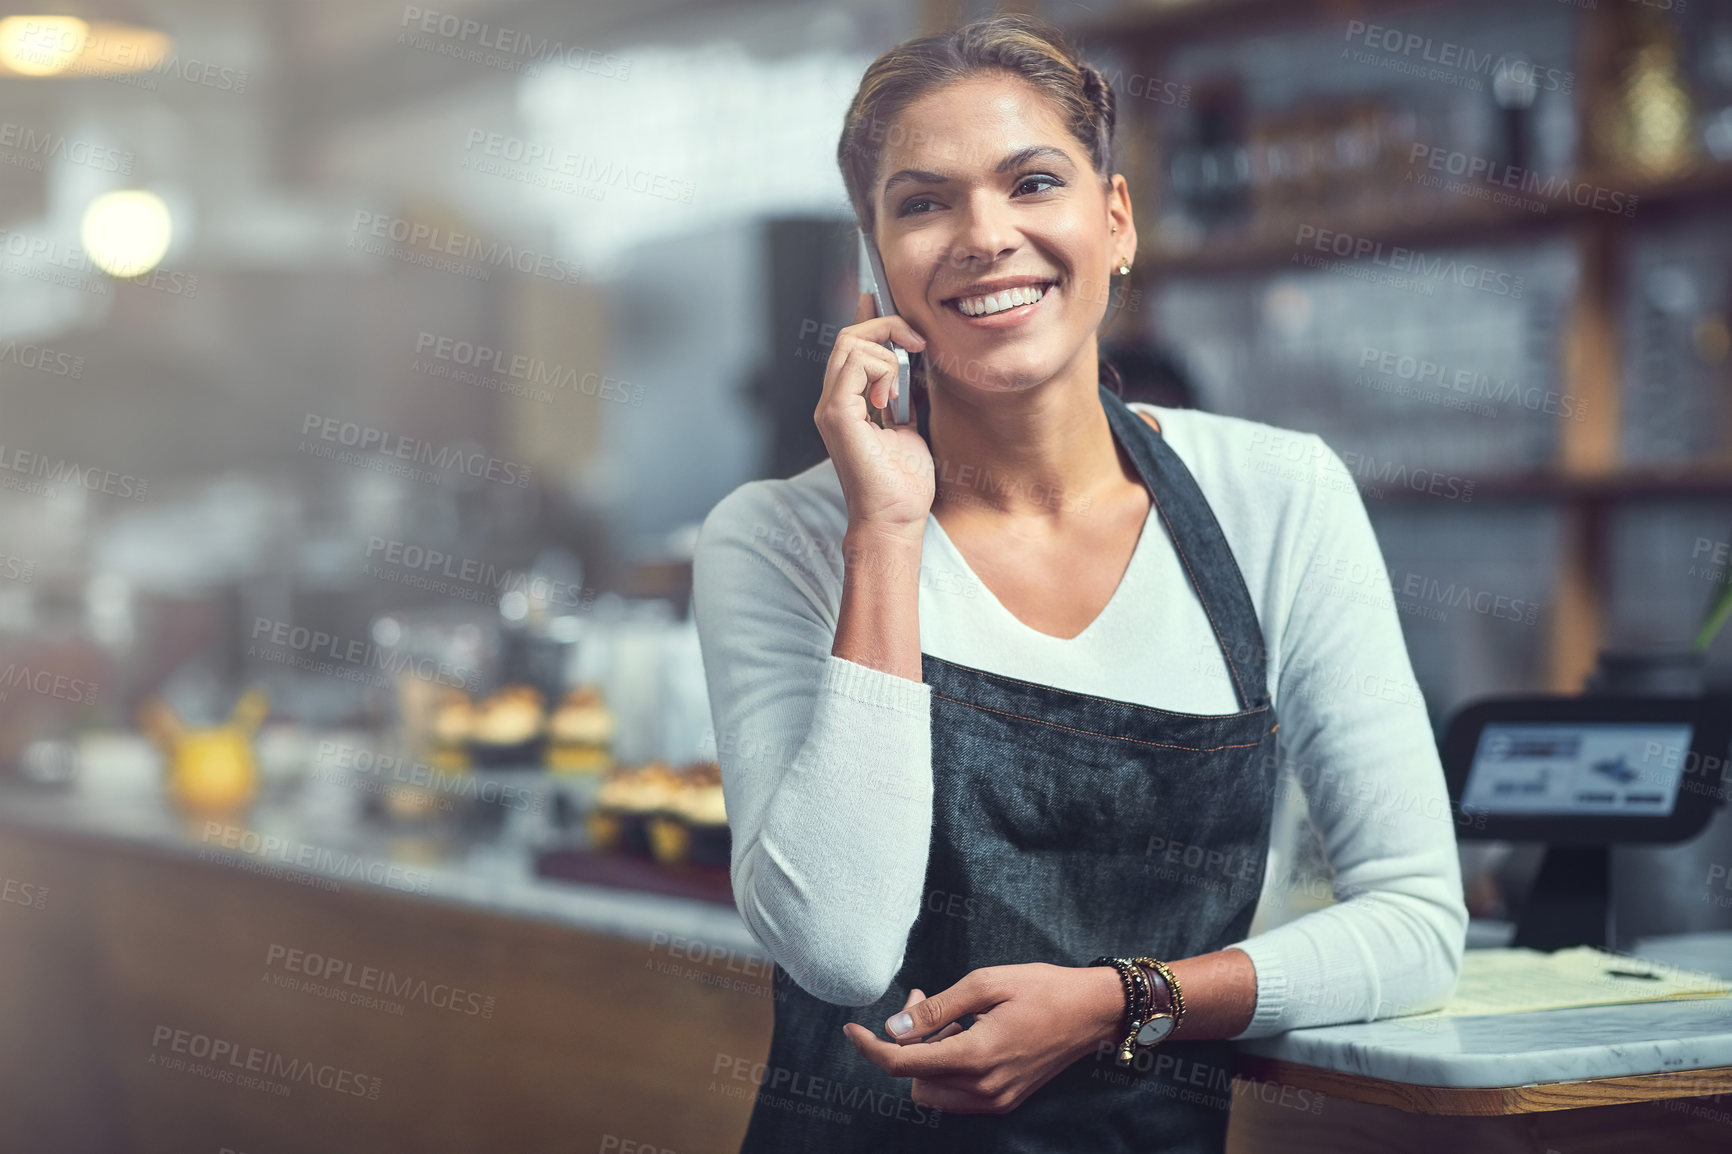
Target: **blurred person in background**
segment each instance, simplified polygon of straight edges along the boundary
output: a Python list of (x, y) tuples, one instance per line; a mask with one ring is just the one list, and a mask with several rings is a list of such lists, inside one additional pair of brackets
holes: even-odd
[(1102, 381), (1128, 403), (1143, 403), (1159, 408), (1198, 408), (1195, 392), (1188, 376), (1170, 351), (1156, 342), (1144, 340), (1102, 342), (1100, 358)]

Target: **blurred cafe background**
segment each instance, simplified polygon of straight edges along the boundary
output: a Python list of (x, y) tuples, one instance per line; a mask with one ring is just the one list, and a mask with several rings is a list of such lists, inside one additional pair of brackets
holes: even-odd
[[(0, 1128), (40, 1151), (734, 1150), (751, 1103), (730, 1063), (761, 1059), (771, 1014), (770, 966), (731, 908), (717, 753), (690, 609), (690, 552), (706, 510), (743, 481), (798, 472), (824, 456), (810, 416), (831, 339), (854, 312), (853, 223), (833, 157), (843, 113), (866, 64), (899, 40), (996, 9), (976, 0), (224, 0), (8, 0), (0, 5), (0, 880)], [(1191, 0), (1021, 3), (1074, 34), (1119, 93), (1120, 149), (1144, 248), (1102, 334), (1128, 395), (1319, 433), (1349, 464), (1373, 521), (1432, 721), (1485, 694), (1722, 686), (1732, 668), (1732, 140), (1732, 0)], [(1627, 935), (1732, 929), (1732, 913), (1691, 862), (1732, 859), (1732, 826), (1717, 816), (1701, 845), (1621, 852), (1616, 900)], [(1462, 845), (1476, 940), (1493, 941), (1518, 913), (1536, 861), (1520, 844)], [(1264, 926), (1315, 906), (1324, 864), (1295, 792), (1284, 810)], [(230, 1047), (336, 1069), (331, 1083), (248, 1084), (208, 1057)], [(1325, 573), (1347, 595), (1377, 596), (1375, 574)]]

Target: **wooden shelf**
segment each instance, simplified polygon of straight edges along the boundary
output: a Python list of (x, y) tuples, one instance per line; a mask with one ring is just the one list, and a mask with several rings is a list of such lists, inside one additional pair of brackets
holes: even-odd
[(1064, 24), (1066, 34), (1085, 44), (1107, 44), (1142, 49), (1153, 48), (1164, 51), (1203, 39), (1248, 35), (1283, 26), (1311, 26), (1323, 21), (1377, 18), (1406, 9), (1441, 6), (1451, 0), (1193, 0), (1187, 3), (1121, 2), (1120, 9)]
[(1356, 211), (1296, 212), (1266, 217), (1250, 228), (1208, 237), (1191, 253), (1145, 249), (1145, 266), (1150, 276), (1202, 275), (1269, 270), (1292, 262), (1296, 255), (1306, 254), (1329, 260), (1351, 260), (1295, 242), (1302, 226), (1383, 246), (1383, 251), (1492, 242), (1558, 229), (1571, 222), (1600, 216), (1611, 223), (1630, 224), (1655, 214), (1732, 198), (1732, 162), (1705, 162), (1686, 176), (1660, 181), (1627, 174), (1588, 174), (1571, 180), (1573, 186), (1603, 188), (1637, 198), (1634, 216), (1627, 217), (1580, 205), (1565, 195), (1532, 199), (1548, 201), (1545, 213), (1486, 204), (1448, 195), (1427, 195)]
[[(1671, 468), (1626, 468), (1602, 474), (1572, 475), (1549, 469), (1488, 475), (1474, 479), (1473, 503), (1553, 502), (1571, 504), (1615, 503), (1678, 500), (1732, 500), (1732, 465), (1712, 464)], [(1454, 499), (1392, 486), (1380, 500), (1405, 504), (1450, 504)]]
[[(1662, 180), (1616, 166), (1615, 147), (1584, 128), (1618, 112), (1622, 58), (1645, 17), (1630, 5), (1603, 3), (1575, 7), (1569, 65), (1577, 79), (1573, 100), (1582, 172), (1552, 195), (1474, 182), (1467, 194), (1407, 183), (1401, 170), (1333, 181), (1327, 198), (1282, 201), (1276, 188), (1252, 192), (1257, 215), (1198, 234), (1199, 243), (1182, 249), (1151, 226), (1160, 216), (1162, 176), (1150, 163), (1163, 144), (1151, 108), (1135, 104), (1122, 169), (1142, 187), (1133, 190), (1144, 227), (1133, 282), (1148, 289), (1174, 277), (1270, 276), (1295, 268), (1365, 269), (1423, 280), (1447, 250), (1558, 241), (1571, 245), (1579, 265), (1560, 334), (1557, 370), (1562, 389), (1587, 404), (1587, 420), (1561, 422), (1555, 460), (1540, 468), (1475, 477), (1474, 505), (1547, 504), (1560, 514), (1563, 530), (1553, 626), (1545, 643), (1546, 686), (1558, 692), (1575, 692), (1605, 646), (1615, 642), (1611, 617), (1617, 512), (1633, 503), (1676, 500), (1732, 502), (1732, 457), (1670, 468), (1633, 467), (1620, 462), (1626, 307), (1637, 227), (1710, 207), (1732, 216), (1732, 163), (1701, 156), (1694, 171)], [(1350, 20), (1401, 25), (1409, 12), (1461, 7), (1459, 0), (1220, 0), (1170, 4), (1144, 0), (1069, 23), (1066, 31), (1089, 53), (1115, 53), (1150, 76), (1176, 75), (1170, 59), (1197, 43), (1221, 44), (1263, 36), (1340, 37)], [(1365, 494), (1389, 511), (1429, 509), (1443, 498), (1387, 483)], [(1638, 198), (1630, 217), (1576, 202), (1567, 193), (1585, 184)], [(1349, 236), (1345, 254), (1312, 246), (1322, 231)], [(1481, 189), (1528, 200), (1499, 204), (1475, 196)]]

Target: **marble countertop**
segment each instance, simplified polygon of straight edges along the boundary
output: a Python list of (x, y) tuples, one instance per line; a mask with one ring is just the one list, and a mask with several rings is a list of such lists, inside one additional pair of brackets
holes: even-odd
[(562, 789), (544, 774), (491, 775), (514, 789), (489, 796), (512, 798), (515, 804), (475, 804), (453, 807), (462, 817), (414, 827), (383, 825), (364, 816), (367, 775), (340, 774), (315, 766), (320, 771), (272, 781), (245, 818), (214, 820), (184, 816), (167, 801), (154, 776), (79, 782), (74, 788), (51, 791), (16, 787), (0, 789), (0, 832), (7, 827), (118, 842), (210, 864), (295, 880), (315, 888), (368, 890), (420, 901), (436, 901), (636, 940), (666, 942), (676, 937), (750, 956), (763, 954), (734, 908), (714, 902), (540, 877), (534, 871), (534, 847), (558, 841), (565, 833), (554, 825), (549, 791)]
[[(1278, 1036), (1238, 1043), (1246, 1054), (1415, 1085), (1463, 1088), (1501, 1087), (1732, 1066), (1732, 997), (1605, 1006), (1484, 1017), (1401, 1019), (1294, 1030)], [(1632, 953), (1670, 964), (1708, 970), (1732, 979), (1732, 935), (1694, 935), (1638, 941)]]
[[(282, 876), (327, 889), (349, 887), (539, 920), (633, 940), (664, 941), (677, 937), (755, 957), (763, 953), (733, 908), (710, 902), (539, 878), (533, 868), (534, 847), (560, 838), (553, 804), (469, 806), (466, 820), (397, 828), (366, 819), (363, 800), (377, 781), (299, 756), (291, 770), (268, 774), (265, 792), (247, 817), (230, 822), (186, 818), (164, 799), (158, 769), (141, 762), (123, 770), (135, 753), (117, 747), (92, 750), (85, 777), (75, 788), (53, 791), (0, 789), (0, 830), (10, 827), (124, 843), (224, 867)], [(1621, 1005), (1470, 1018), (1415, 1018), (1311, 1028), (1238, 1044), (1247, 1054), (1409, 1084), (1461, 1088), (1499, 1087), (1732, 1066), (1732, 998)], [(1732, 976), (1732, 934), (1695, 934), (1641, 941), (1632, 952), (1670, 964)], [(537, 773), (515, 779), (520, 791), (571, 789)], [(1500, 926), (1481, 926), (1475, 944), (1500, 942)]]

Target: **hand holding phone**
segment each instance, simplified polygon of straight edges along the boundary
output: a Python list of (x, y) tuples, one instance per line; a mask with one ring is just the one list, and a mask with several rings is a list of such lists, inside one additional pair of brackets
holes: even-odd
[[(895, 307), (888, 290), (881, 258), (874, 243), (862, 228), (857, 228), (859, 283), (860, 290), (871, 294), (878, 316), (883, 317), (895, 314)], [(894, 354), (898, 364), (898, 383), (886, 411), (890, 421), (897, 425), (909, 425), (912, 420), (911, 395), (911, 362), (908, 352), (891, 340), (885, 344)]]
[[(917, 543), (923, 536), (935, 494), (935, 470), (930, 448), (912, 420), (910, 357), (926, 349), (926, 338), (892, 310), (875, 316), (874, 310), (891, 308), (881, 274), (872, 278), (881, 292), (876, 302), (868, 286), (856, 298), (853, 322), (839, 329), (826, 365), (823, 384), (813, 418), (833, 464), (848, 507), (850, 532), (870, 530), (869, 537), (880, 542), (902, 538)], [(872, 259), (864, 238), (861, 243), (863, 286), (871, 275)], [(899, 399), (906, 423), (896, 423), (893, 414)]]

